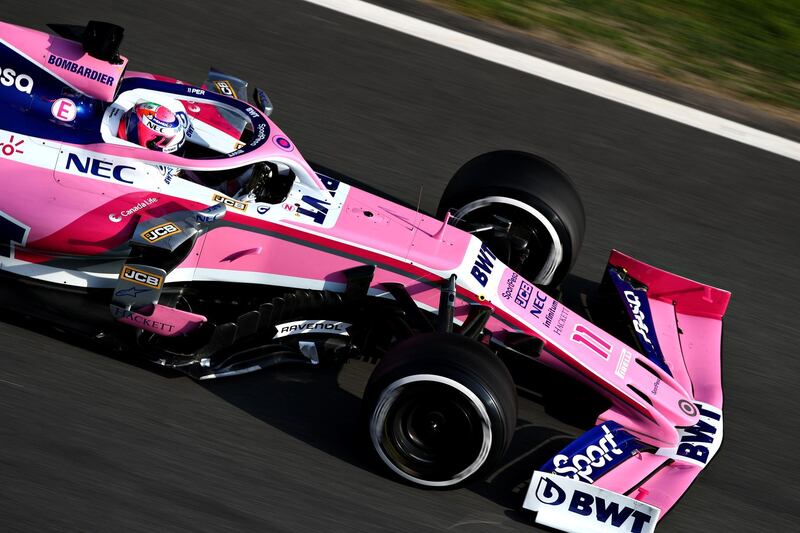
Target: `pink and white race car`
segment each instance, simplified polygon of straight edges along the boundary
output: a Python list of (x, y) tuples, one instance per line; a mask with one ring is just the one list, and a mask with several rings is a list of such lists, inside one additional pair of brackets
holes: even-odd
[[(436, 218), (315, 171), (269, 117), (273, 105), (259, 88), (248, 104), (245, 81), (213, 71), (202, 87), (155, 75), (126, 71), (127, 59), (118, 55), (122, 28), (92, 21), (85, 27), (53, 25), (57, 36), (0, 22), (0, 296), (7, 307), (126, 349), (201, 380), (246, 373), (284, 362), (315, 364), (355, 356), (379, 359), (364, 395), (365, 421), (374, 454), (394, 476), (421, 487), (454, 487), (486, 476), (505, 454), (516, 425), (516, 386), (505, 362), (516, 358), (538, 361), (594, 388), (610, 402), (594, 426), (534, 472), (523, 507), (536, 512), (536, 522), (565, 531), (651, 531), (718, 451), (722, 439), (721, 328), (730, 293), (668, 273), (613, 250), (601, 286), (603, 311), (594, 315), (604, 329), (563, 305), (555, 297), (580, 248), (584, 227), (583, 206), (570, 180), (551, 163), (527, 153), (502, 151), (482, 155), (464, 165), (448, 184)], [(187, 130), (186, 146), (169, 155), (118, 138), (120, 116), (141, 100), (179, 102)]]

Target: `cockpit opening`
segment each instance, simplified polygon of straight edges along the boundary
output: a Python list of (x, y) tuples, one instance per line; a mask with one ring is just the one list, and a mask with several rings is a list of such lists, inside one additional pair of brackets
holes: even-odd
[(296, 176), (290, 167), (281, 163), (264, 161), (253, 164), (224, 170), (182, 170), (182, 177), (217, 190), (231, 197), (273, 204), (277, 204), (285, 201), (290, 192)]

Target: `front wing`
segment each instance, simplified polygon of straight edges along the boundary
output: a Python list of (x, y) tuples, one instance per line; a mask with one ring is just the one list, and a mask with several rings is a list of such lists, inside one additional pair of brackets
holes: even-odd
[[(625, 430), (624, 417), (613, 408), (600, 415), (596, 426), (577, 438), (534, 473), (522, 507), (537, 512), (536, 522), (567, 532), (650, 532), (685, 492), (718, 451), (723, 435), (722, 413), (721, 352), (722, 319), (730, 298), (730, 293), (680, 277), (613, 251), (610, 257), (604, 284), (617, 294), (625, 304), (627, 316), (644, 355), (671, 375), (692, 395), (701, 418), (693, 427), (678, 428), (680, 440), (674, 448), (655, 448), (641, 442)], [(616, 367), (617, 372), (625, 372), (629, 362), (621, 358)], [(656, 394), (659, 380), (655, 380), (651, 393)]]

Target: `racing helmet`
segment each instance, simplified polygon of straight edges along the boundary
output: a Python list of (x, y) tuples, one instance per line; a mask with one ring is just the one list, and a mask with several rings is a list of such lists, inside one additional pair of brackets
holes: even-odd
[(119, 123), (118, 135), (121, 139), (138, 144), (149, 149), (169, 153), (176, 152), (183, 144), (186, 137), (186, 118), (181, 116), (165, 105), (152, 102), (140, 101), (122, 115)]

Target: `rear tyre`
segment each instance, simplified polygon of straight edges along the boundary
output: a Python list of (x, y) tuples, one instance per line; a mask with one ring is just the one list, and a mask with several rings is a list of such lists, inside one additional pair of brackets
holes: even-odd
[(368, 433), (372, 447), (380, 461), (396, 476), (414, 485), (443, 488), (456, 486), (479, 479), (489, 472), (503, 456), (508, 448), (515, 428), (517, 407), (514, 383), (504, 364), (485, 346), (465, 337), (450, 333), (429, 333), (410, 338), (387, 352), (373, 373), (366, 388), (364, 403)]
[(556, 286), (566, 277), (575, 262), (582, 242), (585, 229), (585, 215), (581, 200), (570, 178), (556, 166), (542, 158), (528, 153), (516, 151), (497, 151), (478, 156), (461, 167), (453, 177), (444, 192), (439, 205), (438, 216), (443, 218), (450, 210), (454, 225), (473, 233), (484, 241), (501, 260), (524, 277), (539, 285)]

